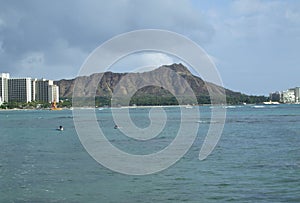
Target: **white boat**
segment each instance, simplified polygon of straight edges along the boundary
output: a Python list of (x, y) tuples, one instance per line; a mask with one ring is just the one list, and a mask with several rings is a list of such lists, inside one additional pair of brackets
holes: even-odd
[(268, 105), (279, 105), (281, 103), (277, 102), (270, 101), (268, 102), (263, 102), (263, 104)]

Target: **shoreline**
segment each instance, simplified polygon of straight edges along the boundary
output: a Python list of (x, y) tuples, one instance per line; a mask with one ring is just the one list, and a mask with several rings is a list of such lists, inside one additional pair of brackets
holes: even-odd
[[(75, 109), (78, 110), (83, 109), (81, 110), (90, 109), (100, 110), (109, 109), (126, 109), (145, 108), (172, 108), (176, 107), (191, 108), (195, 107), (208, 106), (208, 107), (213, 106), (222, 106), (226, 107), (235, 106), (251, 106), (260, 105), (267, 106), (271, 106), (270, 104), (266, 104), (262, 103), (260, 104), (229, 104), (215, 105), (211, 104), (191, 105), (161, 105), (163, 106), (155, 105), (151, 106), (147, 105), (143, 106), (130, 106), (110, 107), (80, 107), (62, 108), (61, 112), (62, 111), (67, 110), (71, 110), (71, 111)], [(9, 111), (51, 111), (51, 109), (49, 108), (35, 108), (27, 109), (15, 108), (13, 109), (0, 109), (0, 112)], [(275, 105), (299, 105), (299, 103), (291, 104), (284, 104), (280, 103)]]

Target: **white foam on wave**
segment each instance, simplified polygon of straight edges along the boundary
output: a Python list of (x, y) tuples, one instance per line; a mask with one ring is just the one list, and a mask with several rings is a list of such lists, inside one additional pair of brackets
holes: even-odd
[(252, 106), (252, 108), (265, 108), (265, 106), (261, 105), (254, 105), (256, 106)]

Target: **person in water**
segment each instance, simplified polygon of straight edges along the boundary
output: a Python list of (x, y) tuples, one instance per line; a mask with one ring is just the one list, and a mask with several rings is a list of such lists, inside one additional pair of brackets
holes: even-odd
[(59, 126), (59, 130), (62, 131), (63, 131), (63, 126)]
[(115, 124), (114, 129), (117, 129), (119, 127), (116, 125)]

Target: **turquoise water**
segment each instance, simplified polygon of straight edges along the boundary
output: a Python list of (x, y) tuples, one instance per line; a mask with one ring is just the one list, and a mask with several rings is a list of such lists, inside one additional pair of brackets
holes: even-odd
[[(72, 111), (68, 110), (58, 111), (0, 111), (0, 202), (198, 202), (300, 202), (300, 105), (280, 105), (276, 106), (236, 106), (228, 107), (226, 123), (221, 139), (213, 153), (204, 161), (198, 160), (199, 151), (209, 125), (210, 107), (200, 107), (201, 120), (197, 139), (189, 151), (181, 160), (171, 167), (161, 172), (145, 176), (130, 176), (117, 173), (105, 168), (92, 159), (81, 145), (76, 133), (72, 117)], [(180, 115), (177, 108), (166, 108), (168, 120), (165, 130), (156, 138), (148, 142), (142, 142), (134, 141), (122, 135), (120, 131), (112, 128), (114, 124), (109, 109), (97, 110), (97, 116), (100, 126), (111, 143), (125, 151), (138, 154), (152, 153), (165, 147), (175, 137), (180, 120)], [(138, 127), (146, 127), (150, 122), (147, 117), (149, 109), (138, 108), (130, 110), (132, 118)], [(54, 128), (63, 125), (65, 129), (62, 133)]]

